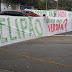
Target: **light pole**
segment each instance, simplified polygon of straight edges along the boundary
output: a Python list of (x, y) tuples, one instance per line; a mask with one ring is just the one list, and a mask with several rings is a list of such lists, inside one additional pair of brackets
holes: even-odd
[(58, 9), (58, 0), (54, 0), (57, 2), (56, 9)]
[(46, 11), (47, 9), (47, 0), (46, 1)]

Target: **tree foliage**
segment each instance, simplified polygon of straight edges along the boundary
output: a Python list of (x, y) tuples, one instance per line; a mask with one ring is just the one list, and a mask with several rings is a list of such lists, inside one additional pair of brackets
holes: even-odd
[(59, 0), (59, 9), (68, 10), (70, 10), (72, 6), (72, 0)]
[[(22, 5), (33, 6), (36, 8), (40, 9), (44, 9), (42, 10), (46, 9), (46, 0), (2, 0), (3, 2), (15, 4), (17, 3)], [(66, 9), (64, 10), (70, 10), (72, 6), (72, 0), (58, 0), (58, 9), (64, 9), (62, 10)], [(56, 9), (57, 5), (57, 2), (54, 0), (47, 0), (47, 8), (50, 9)]]
[(39, 4), (39, 8), (42, 9), (46, 9), (46, 1), (47, 3), (47, 9), (55, 9), (56, 7), (56, 2), (53, 0), (40, 0), (38, 6)]
[(39, 5), (39, 9), (40, 9), (44, 10), (46, 6), (45, 4), (45, 0), (40, 0), (38, 4)]
[(34, 6), (34, 7), (38, 8), (38, 4), (39, 0), (0, 0), (3, 2), (15, 4), (17, 3), (18, 4), (30, 6)]
[[(72, 4), (72, 0), (58, 0), (58, 9), (67, 10), (71, 10)], [(49, 9), (56, 9), (57, 7), (57, 1), (53, 0), (47, 0), (47, 7)], [(39, 3), (39, 8), (42, 9), (46, 9), (45, 6), (46, 8), (46, 3), (45, 5), (46, 1), (46, 0), (40, 0)]]

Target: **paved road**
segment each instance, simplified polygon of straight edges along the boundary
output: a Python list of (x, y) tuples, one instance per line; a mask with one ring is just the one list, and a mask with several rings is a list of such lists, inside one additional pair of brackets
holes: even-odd
[[(66, 40), (68, 37), (66, 39), (62, 38), (59, 38), (61, 37), (55, 39), (54, 37), (52, 38), (43, 38), (30, 41), (26, 42), (23, 42), (19, 43), (6, 46), (0, 48), (0, 69), (10, 70), (8, 71), (11, 72), (9, 71), (17, 72), (72, 72), (72, 41), (68, 40), (70, 39)], [(56, 40), (57, 39), (59, 40)]]

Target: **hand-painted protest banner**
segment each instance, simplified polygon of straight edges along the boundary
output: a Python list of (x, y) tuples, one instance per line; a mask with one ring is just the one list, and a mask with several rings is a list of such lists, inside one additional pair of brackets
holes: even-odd
[(56, 34), (67, 32), (72, 31), (72, 18), (70, 17), (71, 18), (67, 17), (45, 17), (47, 18), (43, 17), (23, 17), (9, 16), (2, 16), (1, 14), (0, 19), (0, 46), (2, 46), (10, 44), (24, 41), (37, 38), (45, 36), (50, 36)]
[(35, 38), (44, 36), (46, 34), (45, 23), (44, 18), (40, 17), (34, 17), (36, 18), (30, 17), (22, 17), (8, 16), (0, 16), (0, 46), (1, 46), (14, 43), (23, 41)]
[(62, 10), (50, 10), (48, 11), (47, 12), (47, 16), (50, 17), (68, 17), (67, 12), (68, 14), (68, 11)]
[(31, 11), (41, 16), (42, 18), (43, 14), (46, 14), (47, 16), (47, 11), (45, 10), (28, 10)]
[(65, 18), (57, 17), (53, 18), (55, 17), (50, 18), (52, 17), (48, 18), (47, 17), (46, 21), (48, 29), (48, 36), (51, 35), (49, 36), (56, 34), (58, 34), (66, 32), (72, 31), (72, 19), (70, 18)]
[(72, 12), (71, 11), (61, 10), (29, 10), (41, 16), (43, 16), (43, 14), (46, 14), (46, 16), (51, 17), (72, 17)]

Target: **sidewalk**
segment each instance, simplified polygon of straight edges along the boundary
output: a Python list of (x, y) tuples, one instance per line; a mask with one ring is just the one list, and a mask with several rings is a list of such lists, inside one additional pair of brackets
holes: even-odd
[(72, 36), (46, 36), (48, 37), (43, 37), (30, 40), (24, 41), (27, 42), (55, 42), (53, 41), (61, 42), (65, 42), (63, 43), (68, 42), (72, 42)]

